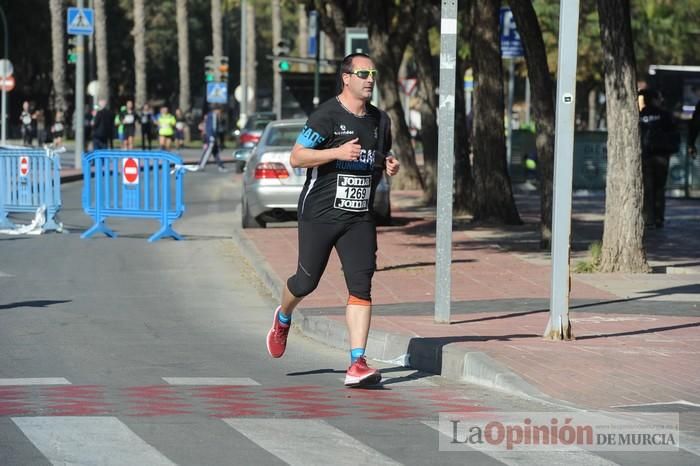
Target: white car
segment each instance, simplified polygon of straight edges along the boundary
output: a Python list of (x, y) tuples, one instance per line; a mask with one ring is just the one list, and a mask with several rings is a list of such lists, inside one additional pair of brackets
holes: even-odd
[[(306, 121), (305, 119), (271, 121), (265, 129), (258, 143), (253, 150), (246, 164), (243, 176), (242, 203), (242, 228), (263, 228), (271, 222), (293, 221), (297, 219), (298, 200), (306, 179), (306, 169), (292, 167), (290, 163), (291, 150)], [(390, 186), (385, 175), (377, 187), (374, 202), (375, 219), (380, 226), (391, 223)]]

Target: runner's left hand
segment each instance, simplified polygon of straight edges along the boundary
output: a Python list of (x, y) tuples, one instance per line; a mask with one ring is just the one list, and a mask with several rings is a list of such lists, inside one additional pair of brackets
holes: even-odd
[(389, 176), (393, 176), (397, 174), (399, 170), (400, 166), (400, 164), (397, 158), (392, 155), (390, 155), (386, 157), (386, 172)]

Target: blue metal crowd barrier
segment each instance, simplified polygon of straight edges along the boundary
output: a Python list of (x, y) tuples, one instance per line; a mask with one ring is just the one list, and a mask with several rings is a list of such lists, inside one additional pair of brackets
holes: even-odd
[(17, 227), (7, 218), (10, 213), (34, 213), (43, 206), (46, 211), (46, 219), (42, 227), (42, 231), (55, 230), (62, 231), (62, 225), (56, 221), (56, 216), (61, 207), (60, 168), (60, 152), (49, 148), (42, 149), (20, 148), (1, 148), (0, 153), (0, 228), (12, 229)]
[(83, 155), (83, 173), (84, 183), (82, 201), (84, 211), (94, 219), (95, 224), (80, 236), (85, 239), (100, 231), (110, 237), (116, 237), (116, 233), (106, 226), (105, 221), (107, 217), (150, 218), (160, 220), (161, 228), (147, 240), (153, 242), (163, 237), (171, 237), (177, 240), (183, 239), (172, 227), (172, 223), (183, 215), (185, 208), (183, 197), (183, 180), (185, 170), (182, 166), (182, 159), (171, 153), (160, 151), (97, 150)]

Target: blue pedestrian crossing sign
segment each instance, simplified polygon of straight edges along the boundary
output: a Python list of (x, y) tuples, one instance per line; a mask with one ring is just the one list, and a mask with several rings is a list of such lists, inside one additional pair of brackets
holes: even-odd
[(67, 33), (73, 35), (92, 35), (94, 28), (94, 14), (93, 9), (87, 8), (76, 8), (72, 7), (67, 9)]
[(500, 38), (502, 58), (516, 58), (524, 56), (524, 52), (521, 39), (511, 10), (506, 7), (500, 8)]
[(227, 83), (223, 82), (208, 82), (207, 85), (207, 103), (215, 103), (224, 104), (228, 102), (227, 87)]

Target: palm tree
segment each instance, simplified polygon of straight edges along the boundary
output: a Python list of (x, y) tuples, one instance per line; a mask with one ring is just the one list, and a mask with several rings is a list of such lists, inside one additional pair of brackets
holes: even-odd
[(64, 15), (64, 0), (50, 0), (49, 6), (51, 17), (52, 51), (52, 55), (53, 65), (52, 74), (54, 98), (54, 107), (63, 111), (66, 109), (66, 72), (65, 67), (64, 26), (65, 22)]
[(140, 110), (147, 100), (147, 77), (146, 64), (145, 41), (145, 25), (144, 0), (134, 0), (134, 28), (132, 33), (134, 37), (135, 80), (135, 107)]
[(107, 32), (105, 6), (105, 0), (94, 0), (95, 30), (95, 43), (97, 59), (97, 71), (99, 86), (99, 95), (98, 99), (104, 99), (109, 103), (110, 99), (109, 78), (109, 74), (107, 52)]
[(187, 5), (187, 0), (178, 0), (176, 5), (177, 11), (178, 50), (179, 84), (179, 107), (183, 112), (187, 112), (190, 107), (190, 87), (189, 64), (189, 35)]

